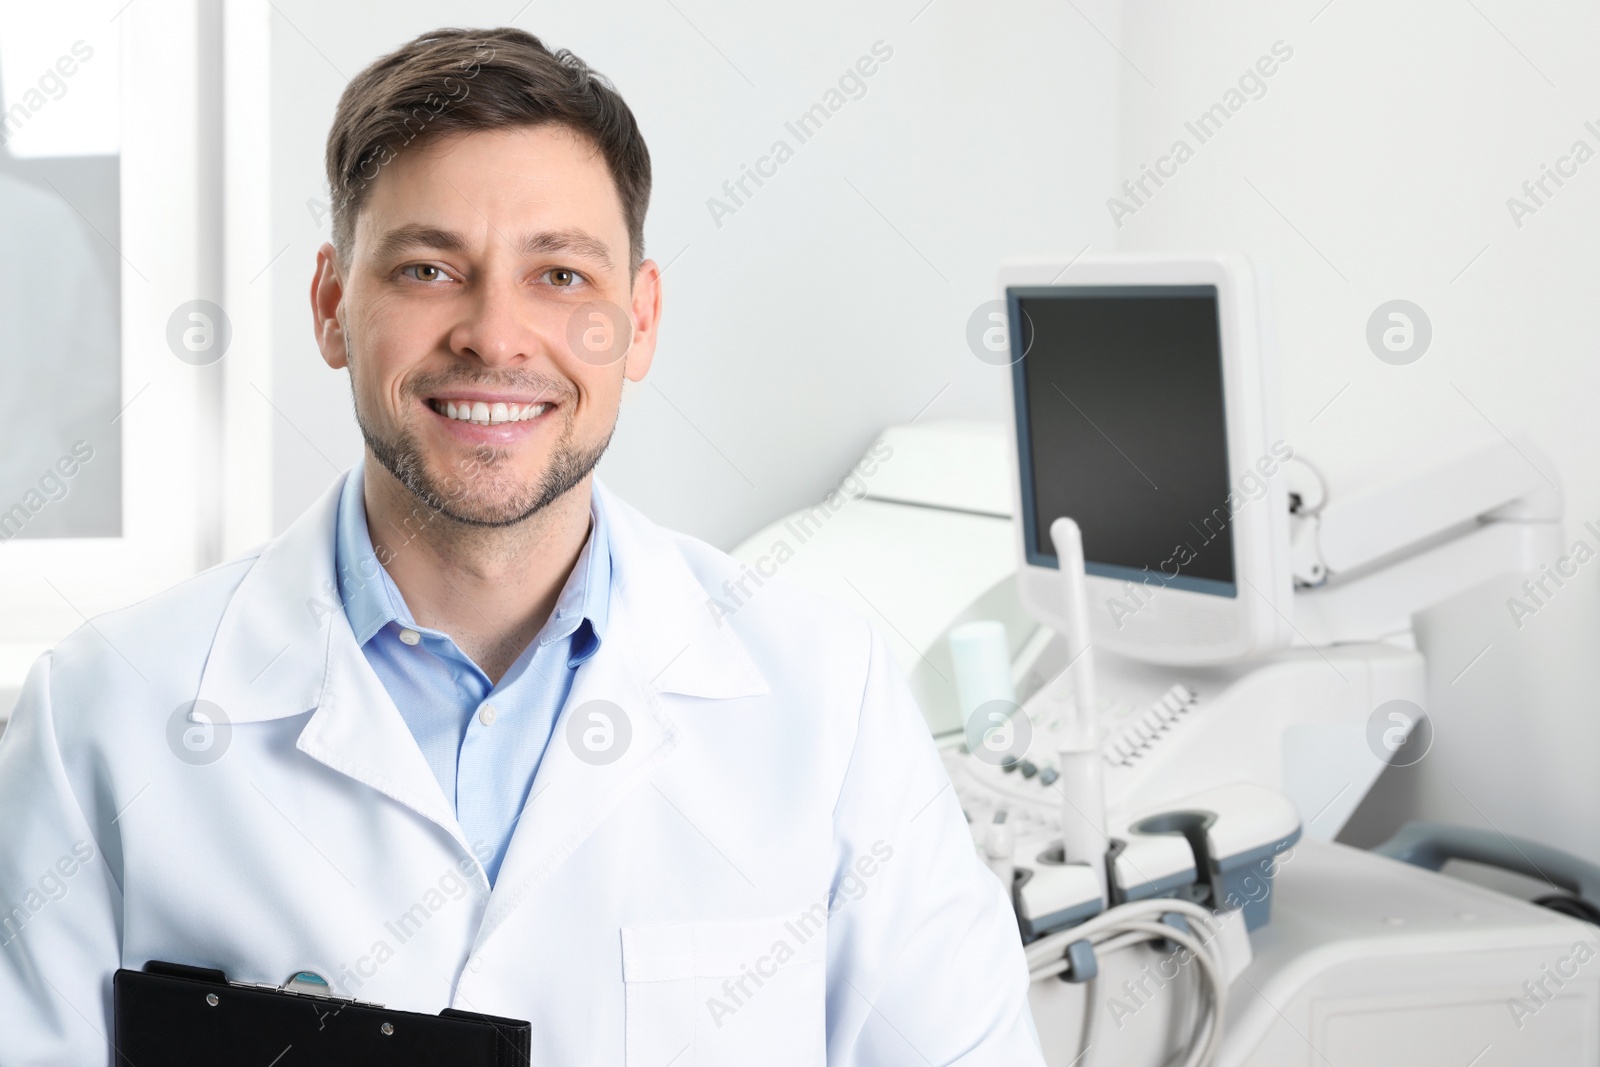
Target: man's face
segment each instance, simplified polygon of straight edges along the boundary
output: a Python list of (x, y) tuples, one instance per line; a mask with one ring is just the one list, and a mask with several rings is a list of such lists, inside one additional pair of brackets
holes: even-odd
[(653, 356), (659, 307), (659, 271), (648, 260), (630, 280), (628, 235), (620, 201), (603, 158), (590, 142), (559, 126), (449, 134), (408, 148), (382, 167), (359, 214), (348, 256), (336, 262), (331, 244), (320, 251), (312, 296), (319, 346), (331, 367), (350, 367), (357, 417), (368, 447), (387, 470), (432, 508), (473, 526), (520, 522), (582, 480), (599, 460), (615, 425), (623, 378), (641, 380)]

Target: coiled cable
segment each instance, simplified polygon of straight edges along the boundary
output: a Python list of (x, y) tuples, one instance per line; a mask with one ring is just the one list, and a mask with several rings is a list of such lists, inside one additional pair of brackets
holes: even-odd
[[(1220, 1052), (1228, 984), (1219, 940), (1221, 928), (1217, 918), (1208, 909), (1186, 901), (1158, 898), (1118, 905), (1084, 922), (1031, 943), (1024, 948), (1032, 980), (1056, 976), (1070, 969), (1068, 947), (1087, 940), (1100, 958), (1137, 944), (1164, 941), (1180, 945), (1199, 967), (1201, 1006), (1182, 1067), (1210, 1067)], [(1093, 1009), (1094, 981), (1086, 983), (1086, 1012), (1076, 1067), (1088, 1067), (1099, 1013)], [(1166, 915), (1181, 915), (1192, 928), (1188, 932), (1162, 921)]]

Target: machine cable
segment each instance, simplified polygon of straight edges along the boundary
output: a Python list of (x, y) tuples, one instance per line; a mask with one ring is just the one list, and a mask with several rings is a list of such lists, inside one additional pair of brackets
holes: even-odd
[[(1218, 919), (1207, 909), (1189, 902), (1163, 898), (1157, 898), (1121, 904), (1075, 926), (1047, 936), (1026, 946), (1026, 956), (1032, 981), (1070, 972), (1069, 946), (1087, 940), (1101, 957), (1131, 946), (1151, 942), (1169, 942), (1180, 946), (1199, 967), (1201, 1005), (1182, 1067), (1210, 1067), (1220, 1052), (1228, 983), (1222, 954)], [(1093, 1007), (1094, 979), (1086, 983), (1086, 1012), (1076, 1067), (1089, 1067), (1098, 1014)], [(1176, 914), (1188, 921), (1192, 932), (1162, 921), (1164, 917)]]

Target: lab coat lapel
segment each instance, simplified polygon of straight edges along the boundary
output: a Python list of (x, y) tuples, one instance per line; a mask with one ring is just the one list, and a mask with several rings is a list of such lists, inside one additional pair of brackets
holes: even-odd
[(600, 826), (623, 799), (649, 777), (653, 770), (676, 749), (679, 729), (661, 708), (660, 701), (641, 684), (627, 658), (627, 624), (613, 616), (610, 630), (593, 657), (578, 669), (569, 697), (554, 728), (492, 893), (479, 937), (480, 944)]
[[(731, 628), (716, 626), (707, 605), (707, 594), (675, 542), (676, 535), (659, 528), (596, 481), (593, 488), (605, 513), (612, 554), (612, 583), (607, 632), (594, 656), (580, 667), (537, 774), (498, 877), (479, 936), (480, 944), (594, 832), (626, 796), (645, 782), (681, 744), (682, 729), (665, 711), (662, 693), (714, 699), (767, 694), (767, 684)], [(583, 744), (583, 731), (605, 725), (590, 714), (616, 715), (613, 705), (627, 718), (630, 735), (623, 753), (612, 762), (602, 762)]]
[(297, 740), (297, 748), (323, 764), (386, 795), (447, 830), (467, 853), (471, 852), (453, 808), (400, 712), (357, 644), (342, 610), (335, 621), (322, 700)]
[(334, 580), (335, 532), (338, 502), (347, 474), (335, 480), (323, 497), (277, 538), (267, 544), (241, 582), (222, 616), (197, 697), (214, 703), (233, 726), (290, 717), (315, 709), (296, 741), (299, 750), (332, 769), (381, 792), (446, 829), (467, 848), (452, 809), (404, 721), (357, 644)]

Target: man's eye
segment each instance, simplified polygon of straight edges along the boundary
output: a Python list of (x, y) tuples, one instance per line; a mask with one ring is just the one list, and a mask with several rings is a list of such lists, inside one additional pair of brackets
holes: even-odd
[(413, 277), (420, 281), (429, 282), (440, 280), (446, 277), (442, 269), (434, 265), (426, 264), (414, 264), (403, 269), (403, 273)]
[(547, 272), (551, 284), (558, 287), (569, 287), (574, 285), (580, 280), (580, 276), (573, 270), (562, 268), (556, 268)]

